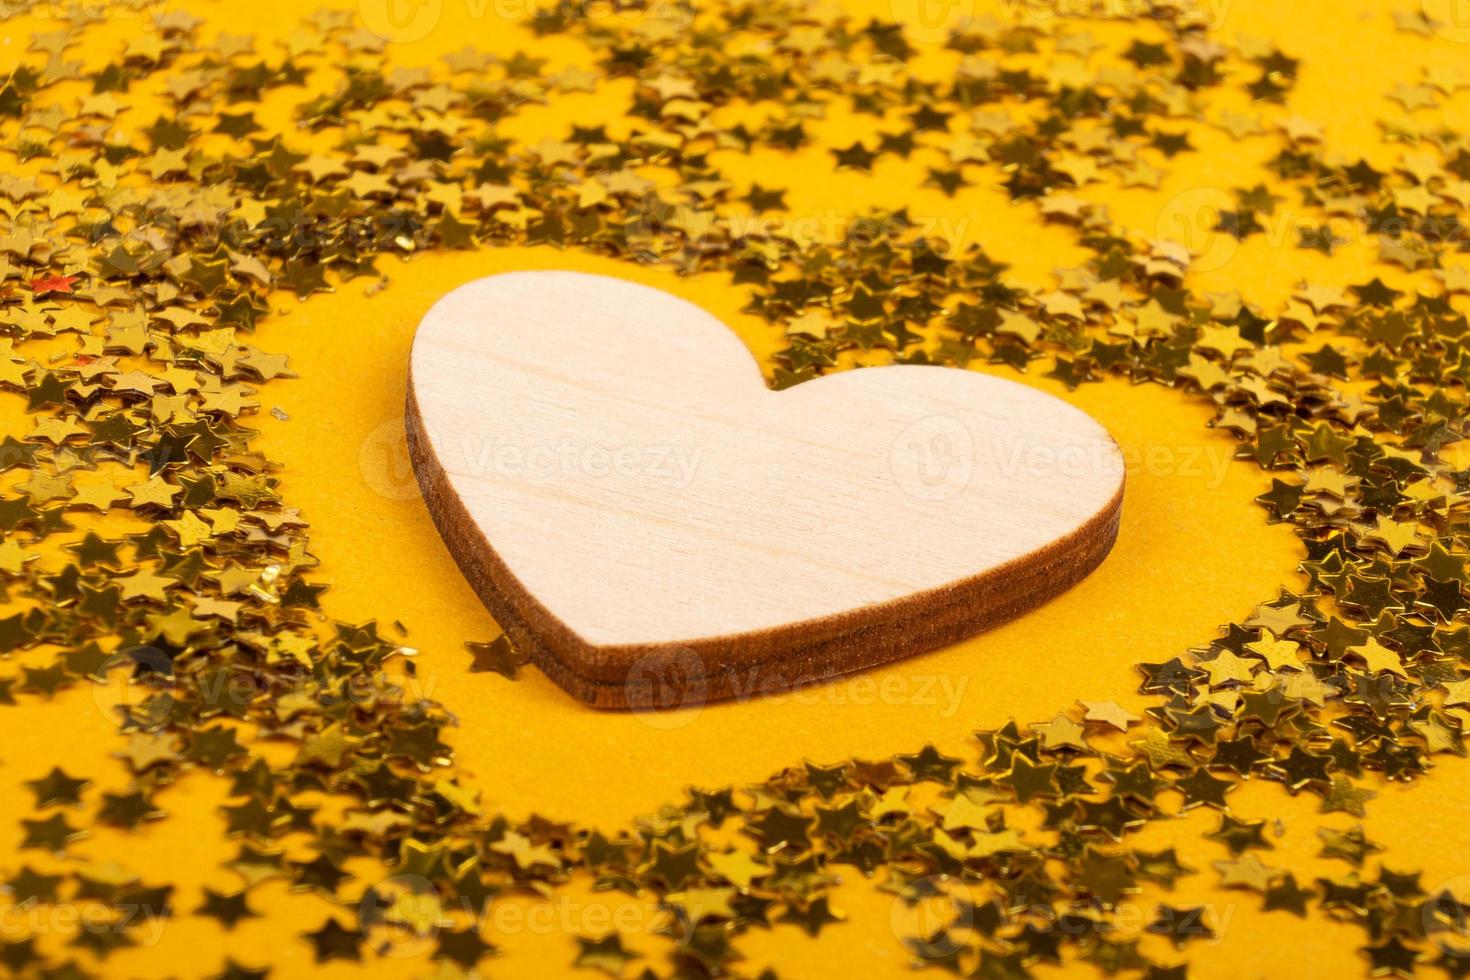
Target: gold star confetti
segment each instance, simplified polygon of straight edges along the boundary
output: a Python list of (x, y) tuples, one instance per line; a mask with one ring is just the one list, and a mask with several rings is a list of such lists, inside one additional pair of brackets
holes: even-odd
[[(1382, 782), (1433, 779), (1436, 758), (1465, 754), (1462, 708), (1470, 704), (1466, 537), (1470, 475), (1453, 452), (1465, 429), (1467, 267), (1455, 257), (1470, 201), (1470, 142), (1433, 118), (1467, 85), (1462, 73), (1426, 65), (1385, 92), (1384, 155), (1343, 160), (1330, 130), (1291, 109), (1298, 61), (1266, 40), (1226, 40), (1167, 4), (1126, 44), (1048, 18), (1023, 27), (977, 18), (948, 41), (958, 68), (941, 83), (920, 74), (902, 29), (792, 2), (719, 3), (694, 12), (690, 31), (554, 8), (533, 26), (591, 51), (581, 66), (463, 50), (430, 67), (390, 66), (385, 42), (343, 11), (317, 13), (269, 53), (247, 36), (204, 37), (193, 17), (159, 12), (114, 51), (73, 60), (91, 28), (81, 16), (29, 37), (0, 88), (8, 164), (0, 178), (0, 387), (27, 419), (0, 444), (0, 471), (17, 471), (0, 498), (0, 576), (14, 607), (0, 617), (0, 709), (125, 674), (140, 697), (119, 712), (119, 755), (134, 783), (102, 792), (94, 818), (127, 830), (168, 817), (153, 795), (188, 772), (231, 782), (224, 818), (245, 890), (206, 890), (198, 912), (229, 928), (255, 914), (247, 890), (275, 877), (338, 906), (302, 932), (317, 962), (363, 959), (368, 931), (388, 925), (428, 937), (439, 973), (469, 976), (496, 949), (450, 903), (509, 892), (550, 895), (576, 877), (654, 901), (677, 925), (668, 958), (677, 975), (729, 975), (749, 929), (852, 930), (828, 898), (839, 865), (852, 865), (902, 902), (918, 902), (956, 881), (984, 883), (995, 903), (969, 907), (966, 943), (941, 930), (902, 940), (922, 961), (980, 976), (1022, 976), (1038, 960), (1182, 976), (1172, 948), (1203, 957), (1197, 906), (1158, 906), (1143, 940), (1105, 936), (1121, 898), (1190, 872), (1175, 855), (1132, 846), (1143, 827), (1194, 807), (1221, 811), (1197, 862), (1274, 909), (1359, 925), (1369, 973), (1407, 975), (1427, 956), (1423, 895), (1397, 876), (1322, 878), (1262, 863), (1263, 823), (1233, 809), (1244, 779), (1311, 799), (1324, 812), (1362, 816)], [(1085, 701), (1044, 721), (976, 733), (977, 758), (910, 746), (888, 759), (799, 765), (751, 787), (691, 791), (689, 801), (609, 836), (537, 816), (510, 820), (454, 764), (443, 706), (400, 698), (414, 652), (371, 624), (319, 627), (323, 595), (288, 479), (256, 445), (252, 420), (290, 369), (287, 354), (256, 348), (251, 335), (289, 293), (301, 301), (367, 276), (382, 290), (389, 260), (428, 252), (538, 244), (732, 278), (783, 345), (767, 366), (778, 388), (857, 364), (991, 364), (1082, 386), (1109, 379), (1160, 385), (1207, 406), (1243, 464), (1268, 471), (1261, 515), (1298, 535), (1305, 586), (1267, 601), (1186, 655), (1143, 665), (1138, 714), (1112, 701)], [(791, 213), (782, 187), (747, 185), (720, 157), (817, 149), (846, 180), (879, 180), (894, 157), (925, 159), (925, 194), (954, 197), (993, 188), (1086, 253), (1041, 290), (1016, 284), (979, 245), (939, 241), (907, 213), (864, 214), (862, 227), (824, 242)], [(1210, 235), (1246, 248), (1279, 231), (1334, 272), (1268, 309), (1244, 282), (1221, 294), (1193, 290), (1192, 246), (1141, 237), (1095, 202), (1101, 188), (1148, 194), (1211, 132), (1270, 152), (1267, 183), (1221, 189)], [(88, 832), (90, 777), (57, 769), (34, 783), (15, 831), (24, 849), (64, 853)], [(52, 902), (72, 888), (108, 902), (163, 905), (166, 895), (118, 868), (78, 865), (56, 875), (19, 864), (4, 882), (12, 901)], [(588, 126), (497, 126), (563, 94), (627, 88), (626, 105)], [(566, 963), (624, 976), (641, 957), (616, 932), (579, 937)], [(505, 637), (467, 644), (466, 671), (516, 677), (523, 659)], [(861, 139), (825, 146), (819, 125), (837, 108), (884, 121)], [(373, 863), (426, 884), (367, 902), (358, 870)], [(71, 968), (24, 943), (5, 943), (0, 963), (40, 974)], [(1328, 827), (1325, 856), (1360, 866), (1378, 844)], [(1009, 911), (1041, 903), (1078, 929), (1044, 930)], [(292, 99), (291, 124), (270, 123), (245, 93)], [(1356, 234), (1374, 240), (1362, 279), (1338, 257)], [(1430, 39), (1442, 26), (1418, 10), (1393, 14), (1399, 28)], [(136, 120), (139, 89), (160, 90), (172, 111)], [(786, 113), (727, 123), (725, 108), (780, 104)], [(82, 941), (97, 958), (132, 938), (118, 929)], [(328, 76), (327, 95), (305, 94), (307, 72)], [(298, 831), (312, 837), (309, 853), (277, 845)]]

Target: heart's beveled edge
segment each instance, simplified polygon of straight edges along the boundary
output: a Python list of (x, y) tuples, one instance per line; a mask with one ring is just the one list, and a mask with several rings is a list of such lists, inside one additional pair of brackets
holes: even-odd
[(545, 608), (503, 562), (452, 488), (426, 434), (410, 371), (405, 415), (407, 443), (415, 475), (434, 523), (469, 584), (518, 649), (570, 695), (598, 708), (635, 709), (682, 707), (778, 692), (811, 681), (856, 671), (954, 643), (1035, 608), (1080, 581), (1106, 557), (1117, 538), (1126, 478), (1108, 503), (1069, 534), (983, 573), (887, 602), (765, 630), (678, 643), (604, 646), (590, 644)]

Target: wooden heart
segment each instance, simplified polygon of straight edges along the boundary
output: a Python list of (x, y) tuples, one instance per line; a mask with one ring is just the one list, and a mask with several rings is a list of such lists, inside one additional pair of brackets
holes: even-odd
[(453, 290), (427, 312), (413, 341), (407, 420), (411, 457), (434, 521), (467, 578), (515, 644), (573, 696), (606, 707), (680, 704), (770, 691), (942, 646), (1020, 613), (1076, 583), (1103, 559), (1116, 537), (1123, 490), (1122, 457), (1106, 431), (1082, 412), (1036, 389), (970, 371), (924, 365), (841, 371), (776, 393), (765, 385), (756, 361), (735, 334), (711, 315), (666, 292), (605, 277), (555, 270), (494, 275)]

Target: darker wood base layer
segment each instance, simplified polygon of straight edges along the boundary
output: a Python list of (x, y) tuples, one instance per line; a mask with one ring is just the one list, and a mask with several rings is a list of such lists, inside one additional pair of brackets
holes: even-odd
[(435, 525), (472, 588), (502, 626), (513, 645), (569, 694), (596, 707), (614, 709), (672, 709), (775, 693), (941, 647), (988, 629), (1038, 606), (1081, 580), (1105, 558), (1116, 540), (1121, 513), (1122, 489), (1103, 511), (1073, 533), (1032, 554), (978, 576), (890, 603), (859, 609), (833, 617), (740, 636), (710, 638), (687, 644), (611, 647), (595, 647), (585, 643), (527, 593), (492, 548), (450, 487), (426, 440), (411, 386), (406, 411), (408, 442), (415, 473)]

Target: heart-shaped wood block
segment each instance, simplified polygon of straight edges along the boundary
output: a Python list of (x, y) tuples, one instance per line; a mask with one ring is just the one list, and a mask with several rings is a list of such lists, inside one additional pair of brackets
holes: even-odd
[(847, 370), (778, 392), (766, 387), (756, 361), (733, 332), (703, 310), (665, 292), (611, 278), (557, 270), (494, 275), (453, 290), (427, 312), (413, 341), (407, 420), (411, 456), (432, 517), (467, 578), (515, 644), (573, 696), (606, 707), (680, 704), (768, 692), (944, 645), (1023, 612), (1077, 582), (1103, 559), (1116, 537), (1123, 491), (1123, 459), (1106, 431), (1082, 412), (1045, 393), (975, 372), (926, 365)]

